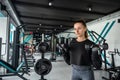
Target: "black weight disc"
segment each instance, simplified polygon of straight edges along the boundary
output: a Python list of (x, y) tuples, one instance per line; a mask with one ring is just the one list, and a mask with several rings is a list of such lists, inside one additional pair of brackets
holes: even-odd
[(51, 71), (52, 67), (52, 66), (51, 62), (47, 59), (39, 59), (36, 63), (34, 67), (35, 72), (40, 75), (46, 75)]
[(41, 43), (40, 43), (38, 48), (41, 53), (44, 53), (48, 51), (49, 47), (48, 43), (44, 42), (43, 42)]

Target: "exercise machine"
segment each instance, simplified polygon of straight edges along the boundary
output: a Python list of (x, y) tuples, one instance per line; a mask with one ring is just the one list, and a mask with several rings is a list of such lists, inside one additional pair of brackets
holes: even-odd
[[(23, 79), (23, 80), (27, 80), (24, 76), (23, 78), (24, 73), (28, 74), (28, 69), (27, 64), (26, 57), (24, 53), (24, 49), (23, 51), (22, 49), (22, 55), (24, 59), (22, 62), (21, 60), (21, 62), (17, 68), (8, 63), (1, 59), (0, 60), (0, 66), (3, 67), (8, 70), (11, 74), (1, 75), (0, 76), (0, 80), (2, 80), (2, 77), (9, 76), (15, 76), (15, 75)], [(24, 63), (26, 66), (26, 68), (21, 67), (23, 66)], [(23, 47), (21, 48), (23, 49), (24, 45), (23, 44), (19, 46)], [(22, 72), (22, 73), (21, 75), (20, 72)], [(22, 71), (21, 70), (22, 68)]]
[(119, 80), (120, 78), (120, 66), (115, 66), (114, 55), (118, 54), (119, 56), (120, 52), (119, 53), (118, 49), (114, 49), (114, 51), (108, 51), (108, 54), (111, 55), (112, 60), (111, 63), (111, 68), (109, 68), (106, 70), (109, 74), (109, 78), (107, 78), (103, 76), (102, 79), (107, 80)]
[(23, 73), (20, 75), (19, 73), (21, 68), (24, 63), (23, 61), (17, 68), (16, 70), (13, 66), (2, 60), (0, 60), (0, 66), (4, 67), (5, 68), (11, 72), (12, 73), (14, 74), (6, 75), (0, 75), (0, 80), (2, 80), (2, 77), (7, 76), (9, 76), (16, 75), (24, 80), (28, 80), (24, 77), (23, 78), (24, 73), (24, 69), (23, 68)]

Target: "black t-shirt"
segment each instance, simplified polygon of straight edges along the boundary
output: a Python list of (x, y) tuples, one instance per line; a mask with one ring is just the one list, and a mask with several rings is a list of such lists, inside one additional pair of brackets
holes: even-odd
[(85, 45), (87, 45), (91, 46), (95, 44), (96, 43), (94, 43), (88, 39), (84, 40), (86, 41), (79, 42), (75, 40), (77, 39), (74, 39), (70, 42), (69, 49), (71, 51), (70, 56), (70, 64), (72, 64), (82, 66), (90, 66), (92, 63), (91, 56), (92, 52), (90, 50), (86, 50)]

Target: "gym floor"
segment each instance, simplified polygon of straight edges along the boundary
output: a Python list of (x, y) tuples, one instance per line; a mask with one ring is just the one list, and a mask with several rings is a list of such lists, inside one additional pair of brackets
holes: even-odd
[[(58, 56), (56, 62), (52, 62), (52, 69), (50, 73), (48, 75), (44, 76), (45, 79), (50, 80), (71, 80), (71, 70), (72, 70), (71, 66), (68, 65), (64, 62), (62, 57), (60, 56)], [(27, 74), (24, 75), (27, 79), (32, 80), (38, 80), (42, 77), (35, 73), (35, 72), (33, 67), (31, 67), (30, 72), (30, 76), (26, 75)], [(102, 70), (96, 70), (94, 71), (95, 79), (96, 80), (102, 80), (102, 76), (108, 77), (108, 73)], [(19, 78), (20, 77), (14, 76), (10, 76), (8, 77), (4, 77), (3, 80), (23, 80)], [(40, 54), (36, 53), (34, 56), (37, 62), (37, 59), (40, 59)], [(47, 58), (50, 58), (49, 53), (48, 56), (46, 53), (45, 58), (46, 56), (47, 55)]]

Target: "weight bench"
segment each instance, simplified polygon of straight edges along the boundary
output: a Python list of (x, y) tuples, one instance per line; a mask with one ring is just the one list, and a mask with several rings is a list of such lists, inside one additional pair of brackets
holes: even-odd
[[(14, 76), (15, 75), (23, 79), (23, 80), (27, 80), (24, 76), (23, 78), (24, 72), (21, 74), (19, 74), (20, 70), (24, 63), (25, 62), (20, 63), (20, 64), (17, 68), (16, 70), (13, 66), (6, 62), (2, 60), (0, 60), (0, 66), (4, 67), (5, 68), (11, 72), (11, 74), (12, 72)], [(0, 75), (0, 80), (2, 80), (2, 77), (7, 76), (12, 76), (10, 75)]]
[[(107, 80), (119, 80), (116, 78), (120, 76), (120, 66), (116, 67), (107, 69), (107, 71), (109, 74), (109, 78), (107, 78), (103, 76), (102, 75), (102, 79)], [(113, 76), (115, 77), (111, 76), (115, 74), (116, 73), (118, 73), (118, 76)]]

